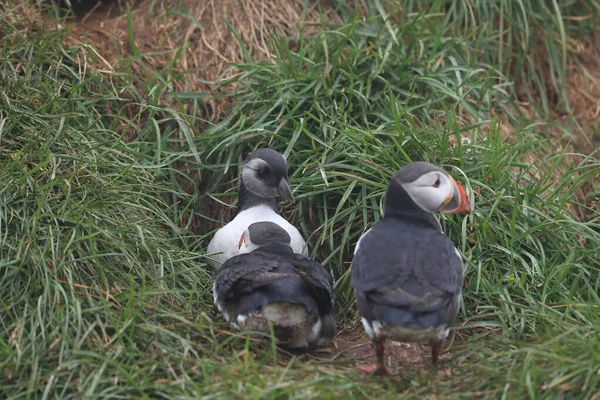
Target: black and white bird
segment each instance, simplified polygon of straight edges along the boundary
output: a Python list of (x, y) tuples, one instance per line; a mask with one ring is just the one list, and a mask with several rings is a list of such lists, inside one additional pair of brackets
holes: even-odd
[(238, 243), (240, 237), (247, 227), (254, 222), (263, 221), (271, 221), (283, 228), (289, 235), (291, 240), (290, 244), (293, 252), (306, 255), (308, 254), (305, 241), (297, 229), (287, 221), (279, 215), (276, 203), (276, 198), (279, 194), (290, 201), (295, 200), (288, 184), (287, 165), (285, 158), (277, 151), (267, 148), (263, 148), (255, 151), (249, 155), (242, 164), (237, 211), (234, 217), (231, 221), (216, 232), (207, 249), (209, 256), (208, 262), (217, 269), (228, 259), (241, 253)]
[(377, 360), (377, 366), (358, 367), (366, 371), (374, 370), (375, 374), (387, 374), (383, 364), (385, 339), (408, 342), (429, 341), (432, 346), (432, 363), (436, 367), (443, 340), (449, 335), (449, 328), (458, 314), (460, 293), (463, 281), (462, 258), (452, 241), (443, 233), (433, 216), (433, 212), (452, 213), (467, 213), (471, 211), (471, 205), (464, 188), (442, 169), (427, 162), (414, 162), (403, 167), (392, 177), (385, 196), (383, 218), (361, 236), (356, 245), (351, 266), (353, 284), (364, 328), (374, 344)]
[(234, 328), (270, 332), (270, 323), (280, 345), (292, 349), (304, 348), (318, 345), (333, 338), (336, 329), (334, 315), (334, 293), (331, 275), (327, 271), (320, 263), (300, 254), (292, 252), (290, 235), (275, 222), (257, 222), (250, 225), (238, 240), (238, 245), (243, 253), (227, 260), (222, 266), (213, 286), (214, 303), (219, 311)]

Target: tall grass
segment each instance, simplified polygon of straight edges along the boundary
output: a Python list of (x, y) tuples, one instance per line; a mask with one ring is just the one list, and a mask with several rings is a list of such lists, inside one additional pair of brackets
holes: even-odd
[[(64, 45), (64, 31), (43, 32), (5, 10), (0, 62), (0, 293), (0, 393), (9, 398), (227, 398), (238, 396), (253, 398), (397, 398), (400, 393), (408, 397), (590, 398), (600, 390), (600, 329), (599, 218), (581, 221), (568, 210), (577, 190), (600, 174), (600, 164), (583, 154), (581, 164), (565, 170), (564, 154), (556, 154), (543, 132), (546, 123), (527, 121), (511, 114), (512, 126), (500, 118), (514, 99), (511, 76), (518, 70), (534, 81), (536, 68), (515, 67), (529, 52), (506, 51), (508, 30), (481, 21), (508, 18), (511, 35), (537, 40), (534, 34), (548, 21), (557, 26), (565, 22), (539, 3), (400, 2), (400, 17), (388, 18), (383, 4), (367, 1), (372, 16), (330, 28), (313, 38), (272, 38), (275, 63), (248, 62), (234, 81), (238, 86), (229, 115), (200, 134), (193, 123), (203, 116), (164, 106), (171, 76), (168, 69), (157, 71), (146, 65), (147, 79), (134, 78), (124, 70), (112, 75), (86, 67), (92, 50)], [(451, 345), (453, 375), (433, 378), (408, 369), (400, 380), (380, 381), (360, 377), (347, 362), (327, 361), (308, 355), (290, 356), (277, 351), (269, 341), (258, 342), (230, 331), (211, 311), (211, 277), (203, 261), (206, 240), (220, 221), (213, 220), (235, 194), (237, 167), (244, 155), (256, 147), (269, 145), (287, 155), (297, 202), (282, 209), (310, 241), (311, 254), (334, 272), (341, 322), (357, 319), (347, 272), (353, 247), (360, 234), (381, 217), (383, 192), (393, 171), (413, 160), (427, 160), (445, 167), (466, 186), (476, 209), (469, 217), (441, 217), (442, 228), (451, 236), (466, 259), (466, 279), (457, 333), (461, 340)], [(144, 62), (138, 53), (130, 62)], [(567, 34), (577, 27), (569, 22)]]

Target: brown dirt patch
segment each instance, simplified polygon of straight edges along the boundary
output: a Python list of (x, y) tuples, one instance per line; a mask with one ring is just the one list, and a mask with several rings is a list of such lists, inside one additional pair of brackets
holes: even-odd
[[(352, 368), (362, 365), (376, 364), (376, 356), (370, 340), (359, 323), (354, 323), (342, 328), (330, 346), (311, 351), (311, 356), (323, 360), (335, 361)], [(427, 343), (407, 343), (388, 340), (385, 344), (385, 365), (388, 370), (401, 376), (407, 373), (431, 373), (432, 369), (431, 362), (431, 346)], [(450, 341), (445, 341), (440, 359), (440, 373), (445, 374), (449, 373), (444, 364), (451, 355), (446, 349)]]
[(569, 58), (567, 74), (565, 83), (573, 115), (583, 129), (584, 133), (576, 137), (575, 143), (578, 150), (587, 153), (594, 151), (600, 146), (600, 71), (600, 42), (597, 33), (584, 38), (578, 43), (577, 54)]
[[(403, 343), (388, 340), (385, 344), (385, 365), (388, 370), (400, 373), (407, 366), (425, 368), (429, 363), (431, 356), (431, 347), (425, 343)], [(339, 336), (334, 342), (335, 347), (337, 352), (334, 357), (338, 360), (347, 360), (352, 361), (355, 365), (376, 364), (376, 359), (374, 350), (372, 347), (370, 339), (363, 334), (353, 336), (347, 335)]]
[[(576, 47), (577, 52), (569, 58), (565, 85), (571, 108), (572, 115), (580, 126), (578, 127), (565, 121), (567, 127), (573, 126), (570, 130), (573, 135), (571, 148), (576, 152), (586, 155), (593, 154), (595, 160), (600, 160), (600, 103), (600, 58), (600, 30), (580, 40)], [(587, 209), (580, 207), (577, 214), (583, 219), (589, 219), (598, 215), (600, 202), (600, 197), (588, 195), (593, 191), (598, 189), (600, 184), (600, 176), (595, 176), (583, 185), (581, 189), (577, 194), (577, 202), (588, 207)], [(584, 162), (583, 157), (573, 153), (569, 157), (574, 166)]]
[[(180, 77), (171, 82), (172, 91), (203, 93), (214, 96), (216, 83), (232, 77), (240, 71), (230, 67), (230, 63), (240, 63), (246, 61), (243, 46), (254, 61), (272, 59), (274, 55), (269, 50), (270, 41), (274, 34), (286, 36), (297, 35), (302, 27), (307, 35), (320, 31), (320, 22), (341, 23), (341, 19), (326, 0), (309, 0), (304, 10), (304, 0), (172, 0), (154, 3), (147, 0), (138, 0), (133, 2), (131, 14), (132, 28), (135, 44), (145, 64), (157, 70), (168, 68), (171, 75)], [(134, 55), (127, 29), (127, 16), (120, 0), (97, 2), (99, 5), (80, 15), (73, 27), (71, 38), (74, 42), (90, 44), (112, 70), (122, 70), (124, 66), (139, 77), (145, 77), (142, 63), (127, 58)], [(222, 112), (226, 103), (212, 97), (206, 99), (209, 119), (217, 119)], [(106, 64), (98, 67), (106, 69)]]
[[(572, 136), (567, 139), (572, 143), (567, 149), (573, 153), (568, 156), (573, 166), (584, 165), (600, 159), (600, 112), (600, 66), (600, 33), (598, 31), (579, 40), (572, 45), (573, 52), (568, 59), (566, 79), (565, 85), (571, 109), (571, 115), (578, 123), (574, 124), (567, 115), (559, 118), (569, 130)], [(578, 207), (577, 215), (584, 219), (594, 218), (599, 210), (600, 197), (588, 195), (600, 184), (600, 176), (595, 176), (588, 180), (576, 194), (577, 202), (587, 207)], [(586, 155), (593, 154), (593, 159), (587, 161), (579, 154)]]
[[(553, 154), (558, 154), (564, 150), (567, 154), (565, 163), (557, 168), (553, 175), (556, 185), (562, 180), (560, 178), (568, 168), (584, 167), (600, 159), (600, 78), (600, 69), (596, 66), (600, 65), (600, 30), (578, 39), (571, 38), (568, 43), (568, 55), (565, 87), (571, 111), (567, 114), (563, 111), (565, 106), (561, 93), (553, 82), (549, 68), (543, 76), (554, 118), (562, 125), (562, 129), (554, 128), (549, 131), (550, 139), (554, 145)], [(579, 218), (586, 220), (596, 217), (599, 209), (600, 200), (599, 196), (590, 196), (591, 191), (597, 190), (600, 180), (600, 176), (592, 176), (575, 193), (575, 202), (567, 205), (568, 209)], [(531, 121), (539, 121), (539, 117), (528, 102), (525, 87), (521, 86), (516, 89), (522, 101), (518, 102), (519, 112)], [(544, 46), (538, 46), (537, 62), (549, 64), (547, 51)], [(508, 138), (514, 130), (504, 117), (501, 126), (503, 137)], [(527, 161), (538, 166), (543, 171), (545, 167), (538, 164), (545, 155), (529, 155)], [(591, 154), (592, 158), (586, 159)]]

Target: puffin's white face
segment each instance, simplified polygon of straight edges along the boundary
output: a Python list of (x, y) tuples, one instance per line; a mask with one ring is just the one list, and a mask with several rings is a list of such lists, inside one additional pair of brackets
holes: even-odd
[(418, 206), (429, 213), (440, 212), (451, 212), (464, 211), (465, 207), (470, 207), (465, 191), (453, 178), (440, 171), (431, 171), (421, 176), (413, 182), (401, 184), (404, 189)]
[(294, 200), (293, 195), (289, 187), (286, 177), (286, 171), (287, 167), (283, 158), (274, 165), (261, 158), (253, 158), (243, 164), (241, 177), (247, 189), (251, 192), (263, 198), (276, 198), (279, 194), (290, 201)]
[(242, 168), (242, 179), (247, 189), (251, 192), (265, 198), (273, 198), (277, 196), (277, 186), (270, 185), (265, 179), (266, 178), (273, 173), (271, 166), (265, 161), (259, 158), (255, 158), (244, 164)]
[(249, 253), (259, 248), (260, 246), (253, 243), (250, 238), (250, 233), (248, 227), (241, 236), (239, 242), (239, 253), (242, 254)]

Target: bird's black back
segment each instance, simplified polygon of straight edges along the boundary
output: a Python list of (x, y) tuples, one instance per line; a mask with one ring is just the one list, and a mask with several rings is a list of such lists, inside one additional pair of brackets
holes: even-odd
[(333, 288), (331, 276), (321, 264), (302, 255), (286, 251), (285, 246), (271, 245), (256, 250), (251, 253), (238, 255), (228, 260), (220, 269), (215, 285), (216, 293), (232, 316), (246, 314), (261, 308), (269, 303), (278, 302), (287, 302), (305, 305), (308, 313), (315, 316), (326, 314), (332, 312), (333, 302)]
[(386, 216), (376, 224), (362, 240), (352, 262), (352, 279), (361, 311), (367, 317), (395, 325), (407, 325), (405, 320), (413, 319), (413, 325), (423, 325), (417, 320), (423, 317), (422, 324), (438, 323), (440, 319), (449, 319), (448, 324), (455, 318), (456, 300), (462, 285), (462, 263), (455, 250), (454, 243), (435, 226), (424, 219), (399, 218)]

